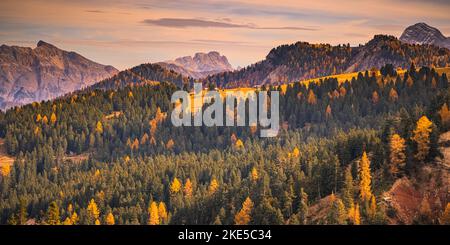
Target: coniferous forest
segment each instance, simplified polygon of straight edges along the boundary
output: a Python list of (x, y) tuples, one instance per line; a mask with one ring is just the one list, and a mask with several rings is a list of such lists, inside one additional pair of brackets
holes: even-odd
[[(0, 113), (0, 132), (5, 154), (14, 159), (13, 165), (2, 165), (0, 181), (0, 224), (62, 224), (67, 225), (90, 224), (147, 224), (154, 225), (177, 224), (400, 224), (407, 220), (413, 224), (450, 224), (450, 210), (445, 155), (442, 151), (449, 144), (439, 139), (450, 129), (450, 92), (447, 74), (432, 67), (412, 67), (400, 73), (389, 64), (380, 69), (361, 72), (345, 82), (332, 77), (308, 83), (294, 82), (285, 87), (265, 85), (258, 89), (265, 91), (280, 90), (280, 132), (277, 138), (259, 138), (259, 127), (174, 127), (169, 119), (174, 106), (170, 101), (172, 93), (180, 89), (189, 90), (193, 81), (154, 65), (136, 67), (94, 86), (55, 99), (13, 108)], [(410, 182), (413, 189), (433, 183), (432, 192), (421, 195), (419, 209), (405, 219), (401, 219), (403, 212), (395, 206), (406, 204), (395, 198), (396, 186)], [(142, 76), (147, 77), (145, 82), (139, 82)], [(340, 52), (348, 52), (345, 45)], [(221, 85), (208, 83), (212, 87)]]

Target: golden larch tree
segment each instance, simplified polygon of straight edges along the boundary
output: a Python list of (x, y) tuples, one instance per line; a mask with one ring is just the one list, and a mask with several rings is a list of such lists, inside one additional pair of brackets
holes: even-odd
[(422, 116), (418, 121), (416, 124), (416, 128), (413, 132), (412, 140), (416, 141), (417, 147), (417, 154), (416, 152), (415, 157), (418, 161), (422, 161), (425, 160), (428, 155), (430, 148), (430, 135), (432, 131), (432, 127), (433, 123), (425, 116)]
[(251, 171), (251, 175), (249, 176), (251, 176), (251, 180), (254, 182), (255, 182), (257, 181), (259, 177), (257, 169), (254, 167), (253, 167)]
[(411, 76), (409, 75), (406, 82), (408, 87), (412, 87), (414, 83), (414, 82)]
[(361, 223), (360, 208), (359, 204), (358, 202), (355, 206), (354, 217), (354, 224), (356, 225), (360, 225)]
[(325, 114), (327, 118), (331, 117), (332, 113), (332, 110), (330, 105), (328, 105), (326, 109), (326, 110)]
[(317, 101), (316, 96), (312, 90), (309, 90), (308, 95), (307, 101), (309, 103), (307, 104), (314, 105), (318, 102)]
[(391, 174), (393, 175), (397, 175), (399, 173), (400, 169), (404, 168), (404, 167), (406, 163), (406, 157), (405, 150), (406, 148), (405, 141), (401, 136), (397, 134), (393, 134), (391, 137), (390, 144), (390, 165), (389, 169)]
[(149, 214), (149, 218), (148, 223), (150, 225), (159, 225), (160, 223), (160, 221), (158, 207), (157, 203), (153, 201), (150, 206), (148, 210)]
[(169, 140), (166, 144), (166, 149), (171, 150), (173, 148), (174, 144), (174, 143), (173, 139), (169, 139)]
[(345, 97), (347, 92), (348, 91), (344, 88), (346, 87), (341, 86), (343, 87), (340, 87), (339, 91), (340, 97)]
[(5, 165), (1, 165), (0, 168), (0, 174), (3, 176), (8, 176), (10, 174), (11, 170), (11, 165), (9, 164), (3, 164)]
[(165, 224), (169, 223), (168, 222), (168, 215), (165, 203), (164, 202), (160, 202), (158, 206), (158, 214), (160, 221), (160, 223)]
[(179, 192), (181, 188), (181, 183), (178, 178), (175, 177), (171, 183), (170, 186), (170, 192), (171, 194), (175, 194)]
[(376, 200), (374, 195), (373, 194), (370, 200), (370, 204), (369, 208), (368, 213), (370, 217), (371, 218), (373, 219), (374, 218), (376, 214), (377, 208)]
[(115, 224), (115, 220), (113, 214), (110, 212), (109, 212), (106, 218), (106, 224), (109, 225), (113, 225)]
[(254, 205), (252, 201), (248, 196), (244, 202), (243, 202), (241, 210), (235, 215), (234, 220), (235, 224), (238, 225), (248, 225), (251, 220), (251, 213)]
[(377, 92), (378, 91), (374, 91), (372, 94), (372, 102), (373, 104), (377, 104), (379, 101), (379, 96)]
[(183, 191), (185, 195), (185, 197), (189, 198), (192, 197), (193, 190), (192, 188), (192, 184), (189, 178), (188, 177), (185, 183)]
[(59, 225), (60, 223), (60, 210), (58, 204), (54, 201), (50, 203), (47, 213), (47, 216), (46, 223), (50, 225)]
[(235, 147), (238, 148), (243, 148), (244, 146), (243, 142), (239, 139), (238, 139), (235, 144)]
[(77, 213), (74, 211), (70, 217), (71, 223), (74, 225), (78, 224), (79, 219)]
[(56, 114), (54, 113), (52, 113), (50, 118), (51, 124), (55, 124), (57, 119)]
[(101, 122), (102, 121), (98, 121), (96, 125), (96, 132), (101, 133), (103, 133), (103, 126)]
[(296, 147), (295, 147), (292, 152), (292, 157), (297, 158), (300, 156), (300, 152), (298, 148)]
[(370, 161), (365, 151), (364, 151), (360, 162), (359, 171), (360, 184), (359, 184), (361, 200), (365, 201), (369, 201), (372, 195), (371, 190), (371, 178)]
[(215, 193), (218, 189), (219, 188), (219, 184), (217, 180), (214, 178), (213, 178), (210, 183), (208, 190), (209, 194), (211, 195)]
[(398, 100), (398, 95), (397, 91), (393, 88), (392, 87), (389, 93), (389, 99), (394, 102)]
[(100, 212), (98, 208), (97, 204), (96, 204), (94, 199), (91, 199), (87, 207), (88, 216), (89, 220), (89, 222), (92, 222), (97, 223), (97, 220), (99, 223), (99, 218)]
[(450, 225), (450, 203), (447, 203), (446, 207), (444, 211), (439, 220), (440, 222), (440, 224), (445, 225)]

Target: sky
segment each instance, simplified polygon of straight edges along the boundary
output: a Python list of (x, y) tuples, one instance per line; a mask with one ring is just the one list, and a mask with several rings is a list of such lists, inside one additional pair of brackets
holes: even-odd
[(424, 22), (441, 30), (445, 36), (450, 36), (450, 1), (446, 0), (379, 0), (375, 1), (359, 0), (317, 0), (313, 1), (293, 0), (266, 1), (262, 0), (219, 0), (215, 1), (201, 0), (81, 0), (63, 1), (59, 0), (0, 0), (0, 44), (35, 47), (39, 39), (48, 42), (62, 49), (73, 51), (99, 63), (112, 65), (119, 69), (125, 69), (144, 63), (171, 60), (181, 56), (192, 55), (197, 52), (217, 51), (226, 56), (234, 67), (243, 67), (262, 60), (272, 48), (279, 45), (305, 41), (312, 43), (329, 43), (334, 45), (348, 43), (353, 46), (366, 43), (376, 34), (389, 34), (399, 37), (407, 26), (420, 22)]

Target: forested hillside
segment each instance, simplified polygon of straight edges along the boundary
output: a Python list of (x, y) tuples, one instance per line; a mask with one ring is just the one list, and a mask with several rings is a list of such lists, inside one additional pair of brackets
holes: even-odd
[(183, 77), (182, 75), (170, 70), (164, 68), (158, 64), (142, 64), (138, 66), (120, 72), (114, 76), (110, 78), (101, 81), (91, 86), (92, 88), (105, 89), (115, 89), (122, 88), (128, 86), (137, 86), (156, 83), (161, 82), (169, 82), (181, 87), (194, 81), (192, 78)]
[[(441, 76), (431, 68), (411, 69), (400, 76), (383, 66), (382, 77), (365, 71), (350, 81), (339, 83), (335, 77), (307, 85), (297, 82), (286, 88), (263, 86), (262, 90), (281, 89), (280, 106), (282, 130), (277, 138), (258, 138), (258, 127), (173, 127), (170, 121), (171, 106), (170, 97), (182, 80), (171, 73), (159, 72), (152, 82), (131, 86), (125, 85), (138, 83), (139, 77), (155, 70), (144, 65), (125, 72), (137, 78), (129, 82), (120, 79), (121, 74), (94, 87), (56, 100), (33, 104), (0, 113), (0, 137), (4, 138), (8, 154), (17, 158), (14, 164), (2, 167), (0, 181), (0, 223), (19, 224), (29, 223), (46, 224), (385, 224), (396, 215), (382, 199), (382, 194), (400, 177), (414, 178), (423, 166), (434, 163), (435, 157), (439, 157), (438, 138), (441, 132), (449, 131), (450, 123), (448, 79), (444, 72)], [(438, 204), (430, 204), (434, 212), (416, 216), (415, 223), (445, 223), (449, 215), (448, 196), (442, 195)], [(332, 48), (339, 53), (353, 52), (348, 47)]]
[(344, 45), (332, 46), (328, 44), (312, 44), (305, 42), (299, 42), (289, 45), (282, 45), (271, 50), (264, 60), (262, 61), (237, 71), (220, 73), (201, 80), (206, 83), (212, 83), (222, 87), (259, 86), (263, 84), (277, 84), (294, 82), (318, 77), (350, 72), (369, 70), (373, 68), (379, 69), (386, 64), (391, 64), (395, 67), (406, 68), (413, 62), (419, 66), (428, 66), (433, 65), (437, 67), (446, 67), (450, 62), (450, 50), (430, 45), (415, 45), (404, 43), (392, 36), (380, 35), (376, 35), (374, 38), (364, 45), (356, 47), (350, 47), (350, 45)]

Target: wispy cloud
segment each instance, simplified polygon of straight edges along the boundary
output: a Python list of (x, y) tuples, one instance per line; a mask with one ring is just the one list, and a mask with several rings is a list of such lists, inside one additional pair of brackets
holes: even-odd
[(106, 13), (106, 11), (98, 10), (87, 10), (84, 12), (93, 13)]
[(149, 25), (164, 26), (162, 27), (182, 28), (194, 27), (209, 28), (245, 28), (250, 29), (273, 30), (300, 30), (313, 31), (317, 30), (316, 28), (304, 27), (280, 26), (272, 26), (274, 27), (266, 26), (260, 26), (253, 24), (239, 24), (233, 23), (226, 21), (216, 21), (199, 19), (191, 18), (162, 18), (158, 19), (147, 19), (142, 22)]

